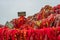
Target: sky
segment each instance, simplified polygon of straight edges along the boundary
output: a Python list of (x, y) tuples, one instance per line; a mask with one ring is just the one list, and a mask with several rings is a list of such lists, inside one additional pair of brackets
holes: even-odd
[(17, 12), (26, 11), (26, 16), (32, 15), (40, 11), (40, 9), (46, 5), (56, 6), (56, 5), (60, 4), (60, 0), (0, 0), (0, 24), (5, 24), (7, 20), (8, 21), (9, 21), (13, 19), (18, 17)]

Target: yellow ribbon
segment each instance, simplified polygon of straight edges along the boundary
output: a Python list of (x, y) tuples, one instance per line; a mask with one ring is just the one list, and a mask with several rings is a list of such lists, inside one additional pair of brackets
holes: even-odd
[(36, 21), (36, 25), (40, 26), (42, 21), (40, 20), (41, 21)]

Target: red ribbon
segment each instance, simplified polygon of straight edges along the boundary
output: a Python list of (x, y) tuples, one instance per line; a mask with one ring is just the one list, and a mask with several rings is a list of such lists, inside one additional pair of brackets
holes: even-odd
[(3, 40), (3, 35), (2, 37), (3, 33), (2, 35), (3, 30), (4, 29), (0, 28), (0, 40)]
[(17, 39), (17, 35), (16, 35), (18, 31), (16, 29), (12, 29), (14, 30), (11, 30), (11, 34), (12, 40), (16, 40)]

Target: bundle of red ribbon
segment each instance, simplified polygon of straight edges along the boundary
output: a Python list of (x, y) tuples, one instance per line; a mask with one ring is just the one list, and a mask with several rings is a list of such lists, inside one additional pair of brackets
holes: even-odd
[[(42, 10), (36, 14), (32, 16), (30, 16), (26, 18), (24, 16), (21, 16), (19, 18), (17, 18), (10, 21), (10, 22), (13, 25), (13, 28), (9, 28), (9, 26), (6, 25), (4, 26), (4, 25), (0, 25), (1, 28), (0, 28), (0, 40), (60, 40), (60, 5), (57, 5), (57, 6), (51, 7), (52, 6), (47, 5), (41, 9)], [(11, 27), (11, 26), (10, 27)]]
[(14, 29), (4, 28), (0, 28), (0, 40), (60, 40), (60, 27), (56, 27), (58, 28), (50, 28), (38, 29), (34, 30), (34, 29), (25, 30), (27, 29), (22, 30), (18, 29)]

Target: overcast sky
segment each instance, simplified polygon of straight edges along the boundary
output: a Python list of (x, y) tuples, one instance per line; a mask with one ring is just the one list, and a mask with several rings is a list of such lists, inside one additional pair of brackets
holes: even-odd
[(17, 12), (24, 11), (26, 11), (27, 16), (32, 15), (35, 13), (39, 12), (39, 11), (43, 6), (48, 5), (54, 6), (58, 4), (60, 4), (60, 0), (0, 0), (0, 24), (5, 24), (6, 21), (10, 21), (11, 19), (19, 17), (17, 16)]

